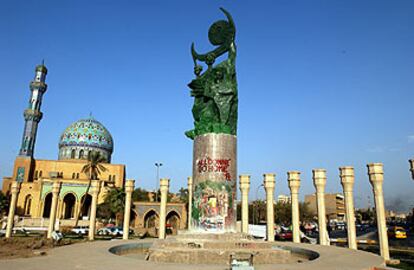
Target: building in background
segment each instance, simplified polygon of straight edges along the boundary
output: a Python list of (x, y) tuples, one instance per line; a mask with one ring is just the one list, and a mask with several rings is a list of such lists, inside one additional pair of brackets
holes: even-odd
[[(103, 202), (106, 194), (111, 188), (120, 188), (124, 186), (125, 176), (125, 165), (115, 164), (110, 163), (113, 150), (113, 139), (108, 130), (99, 122), (91, 117), (75, 122), (65, 129), (60, 138), (58, 160), (34, 159), (34, 152), (38, 125), (44, 114), (40, 111), (43, 95), (47, 89), (46, 80), (47, 69), (43, 63), (36, 67), (34, 80), (30, 84), (31, 96), (27, 108), (24, 112), (25, 124), (19, 154), (15, 159), (13, 172), (11, 177), (4, 177), (2, 191), (7, 194), (10, 192), (12, 182), (16, 181), (21, 182), (21, 188), (18, 197), (16, 215), (31, 218), (34, 226), (39, 225), (32, 219), (41, 218), (49, 218), (52, 196), (51, 190), (53, 181), (58, 181), (62, 183), (58, 204), (57, 218), (66, 221), (73, 219), (81, 212), (82, 219), (88, 220), (92, 196), (88, 192), (89, 180), (88, 175), (82, 172), (82, 168), (87, 164), (88, 157), (94, 152), (99, 152), (106, 162), (102, 164), (106, 170), (98, 176), (101, 183), (101, 188), (98, 197), (98, 203)], [(81, 201), (84, 197), (85, 203), (81, 210)]]
[[(334, 193), (332, 194), (325, 194), (326, 215), (329, 221), (345, 221), (345, 208), (344, 197), (342, 194), (338, 193)], [(317, 213), (316, 196), (316, 194), (312, 194), (310, 195), (305, 195), (305, 203), (308, 203), (309, 209), (315, 213)]]
[(288, 195), (280, 194), (279, 196), (278, 194), (277, 201), (278, 203), (289, 204), (291, 203), (291, 197)]

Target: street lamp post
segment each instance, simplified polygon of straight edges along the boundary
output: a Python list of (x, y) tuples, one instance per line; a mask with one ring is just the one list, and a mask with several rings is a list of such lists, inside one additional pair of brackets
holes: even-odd
[(155, 163), (156, 168), (157, 166), (157, 176), (155, 190), (155, 202), (158, 202), (158, 191), (157, 189), (159, 181), (159, 170), (160, 168), (163, 164), (159, 162), (157, 162), (158, 163)]

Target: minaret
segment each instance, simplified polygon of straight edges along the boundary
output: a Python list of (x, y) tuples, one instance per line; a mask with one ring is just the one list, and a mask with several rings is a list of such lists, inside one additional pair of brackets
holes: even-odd
[(29, 101), (28, 108), (24, 112), (25, 124), (23, 136), (21, 146), (19, 153), (20, 156), (33, 157), (34, 149), (36, 138), (38, 124), (42, 117), (42, 113), (40, 110), (43, 95), (47, 89), (47, 85), (45, 82), (47, 71), (47, 69), (44, 64), (43, 60), (41, 65), (36, 66), (34, 80), (30, 84), (31, 96)]

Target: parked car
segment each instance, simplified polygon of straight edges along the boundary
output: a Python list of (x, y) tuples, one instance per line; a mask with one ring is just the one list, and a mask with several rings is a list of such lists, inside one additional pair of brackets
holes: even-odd
[(289, 241), (293, 239), (293, 234), (291, 230), (286, 230), (282, 229), (280, 232), (275, 234), (275, 239), (278, 240), (289, 240)]
[(71, 231), (72, 232), (79, 235), (84, 235), (88, 234), (89, 230), (89, 227), (85, 226), (79, 226), (72, 228)]
[(98, 235), (112, 235), (111, 227), (103, 227), (105, 228), (100, 228), (97, 232)]
[(393, 226), (387, 229), (389, 230), (387, 231), (388, 235), (389, 238), (404, 239), (408, 238), (407, 237), (407, 235), (405, 229), (401, 227), (397, 226)]

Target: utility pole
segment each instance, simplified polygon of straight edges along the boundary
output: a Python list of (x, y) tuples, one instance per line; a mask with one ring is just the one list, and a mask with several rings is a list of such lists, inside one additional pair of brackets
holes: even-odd
[(159, 180), (159, 172), (160, 168), (163, 164), (159, 162), (156, 162), (155, 165), (157, 168), (157, 175), (155, 189), (155, 202), (158, 202), (158, 189), (157, 189), (160, 178)]

